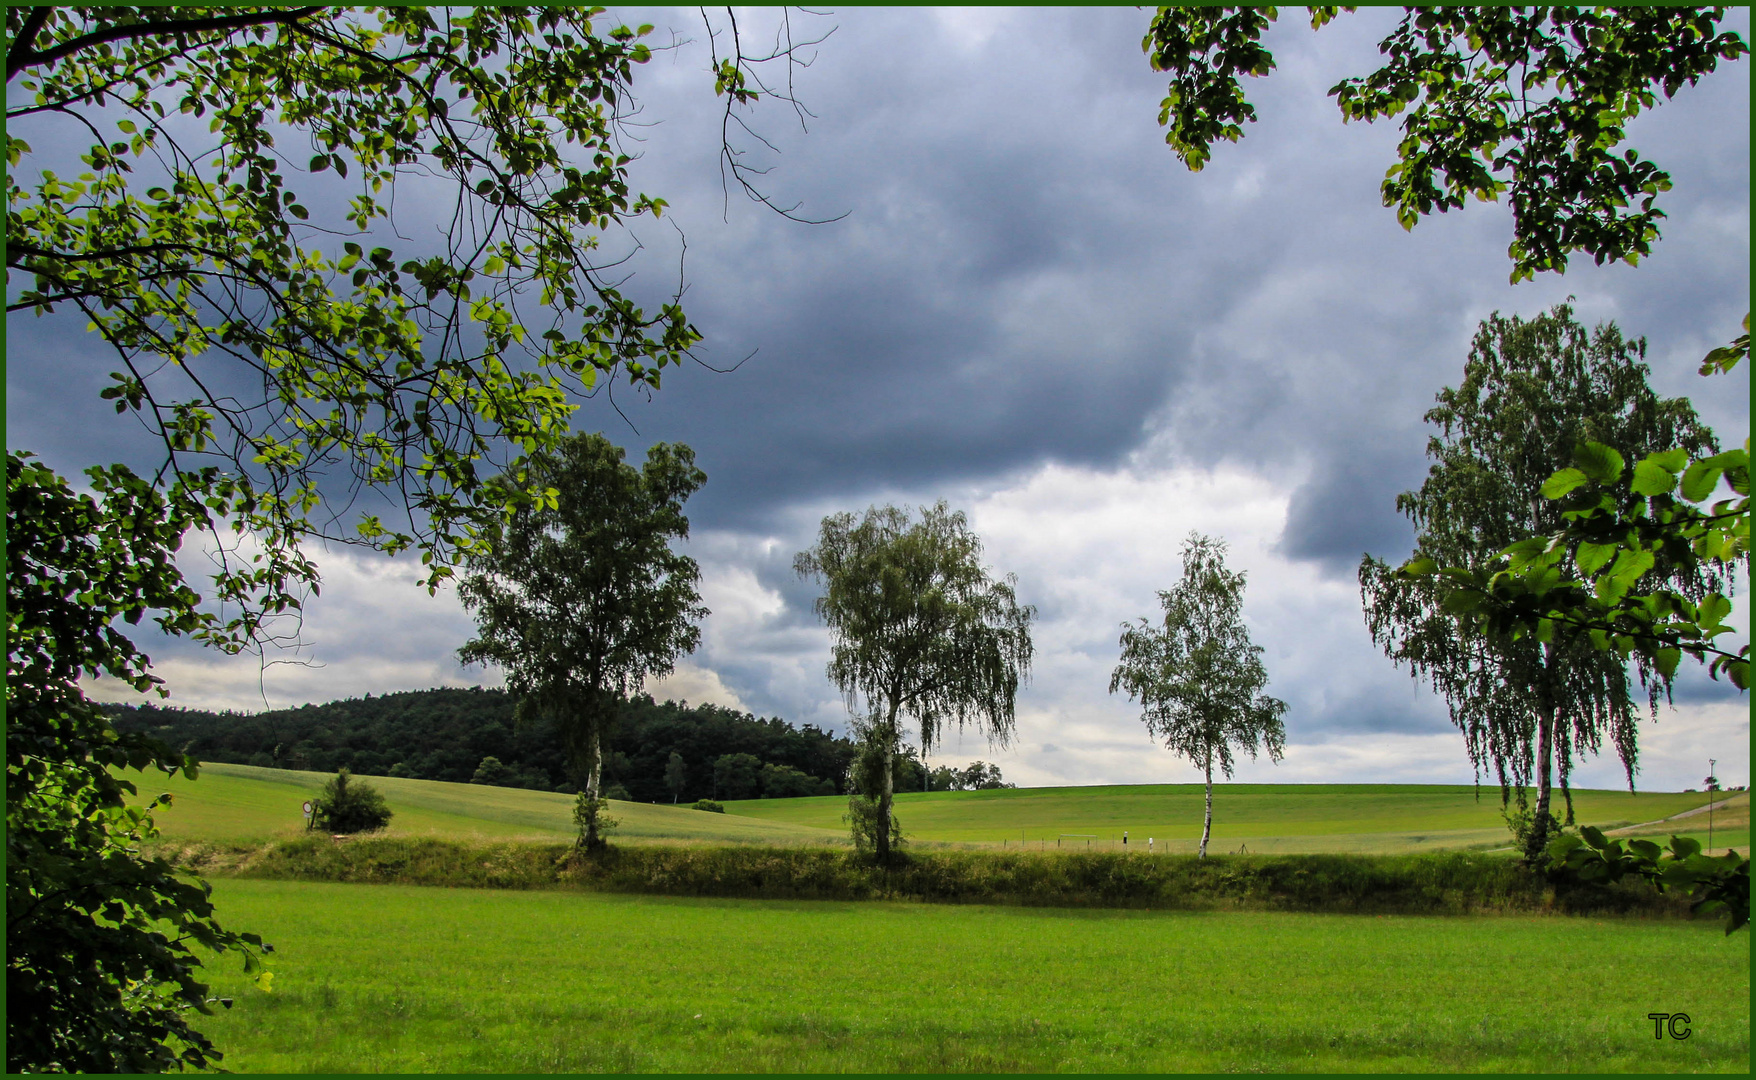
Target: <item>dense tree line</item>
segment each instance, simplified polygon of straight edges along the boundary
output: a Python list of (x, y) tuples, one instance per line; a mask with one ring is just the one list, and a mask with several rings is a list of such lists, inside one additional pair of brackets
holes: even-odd
[[(359, 775), (384, 775), (551, 790), (576, 790), (577, 780), (566, 770), (567, 755), (551, 725), (514, 725), (512, 697), (498, 689), (466, 688), (404, 692), (252, 714), (155, 707), (116, 707), (118, 729), (149, 733), (203, 761), (334, 772), (344, 767)], [(797, 727), (779, 718), (761, 718), (718, 706), (656, 701), (641, 694), (622, 703), (606, 735), (603, 765), (605, 792), (641, 801), (690, 802), (700, 798), (749, 798), (842, 793), (855, 744), (809, 724)], [(665, 779), (673, 752), (682, 759), (681, 786), (674, 792)]]

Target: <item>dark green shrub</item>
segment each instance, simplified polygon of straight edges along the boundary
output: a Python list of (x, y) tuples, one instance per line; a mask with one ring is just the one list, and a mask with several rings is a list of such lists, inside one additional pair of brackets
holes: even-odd
[(719, 802), (709, 799), (702, 799), (693, 804), (693, 809), (711, 812), (721, 813), (725, 812), (723, 807)]
[(604, 799), (611, 799), (623, 801), (632, 801), (632, 797), (626, 787), (618, 782), (609, 786), (603, 793)]
[(497, 756), (487, 756), (482, 759), (471, 780), (472, 784), (499, 786), (512, 786), (516, 783), (517, 775), (514, 770), (504, 764)]
[(353, 779), (349, 769), (343, 768), (328, 782), (315, 802), (312, 827), (338, 834), (347, 834), (380, 830), (387, 826), (393, 815), (381, 794), (368, 783)]
[(608, 799), (602, 797), (594, 799), (582, 790), (576, 797), (573, 819), (580, 832), (575, 846), (582, 849), (601, 850), (608, 845), (604, 835), (620, 823), (608, 814)]
[(1535, 809), (1529, 805), (1524, 793), (1520, 791), (1516, 802), (1502, 809), (1502, 815), (1514, 839), (1514, 844), (1519, 851), (1524, 852), (1527, 861), (1539, 865), (1546, 863), (1547, 857), (1543, 850), (1549, 840), (1562, 834), (1564, 829), (1563, 823), (1551, 813), (1547, 815), (1547, 822), (1543, 826), (1539, 837), (1539, 820)]

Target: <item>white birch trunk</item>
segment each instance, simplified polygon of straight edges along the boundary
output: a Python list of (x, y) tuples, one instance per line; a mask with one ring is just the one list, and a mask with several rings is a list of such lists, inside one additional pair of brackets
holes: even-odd
[(1205, 766), (1206, 789), (1204, 826), (1198, 854), (1198, 858), (1204, 858), (1206, 853), (1211, 833), (1212, 811), (1212, 765), (1210, 755)]

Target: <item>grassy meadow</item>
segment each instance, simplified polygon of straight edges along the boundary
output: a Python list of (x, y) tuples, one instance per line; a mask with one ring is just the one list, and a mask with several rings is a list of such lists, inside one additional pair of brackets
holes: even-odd
[[(235, 1072), (1430, 1071), (1747, 1072), (1749, 1062), (1749, 938), (1723, 935), (1721, 919), (1686, 920), (1643, 906), (1646, 916), (1524, 914), (1531, 899), (1435, 909), (1498, 911), (1488, 915), (1378, 914), (1343, 904), (1262, 909), (1225, 882), (1279, 873), (1290, 896), (1340, 862), (1487, 863), (1495, 874), (1513, 867), (1497, 854), (1421, 854), (1423, 850), (1504, 844), (1495, 792), (1421, 786), (1230, 786), (1216, 794), (1217, 850), (1246, 842), (1249, 857), (1149, 860), (1063, 848), (1058, 857), (1023, 856), (1013, 828), (1050, 853), (1058, 833), (1095, 833), (1113, 852), (1122, 827), (1187, 851), (1199, 826), (1199, 787), (1047, 788), (903, 795), (898, 813), (925, 853), (910, 864), (921, 895), (912, 900), (762, 900), (812, 867), (833, 878), (844, 841), (841, 797), (730, 803), (726, 815), (617, 801), (618, 845), (595, 883), (551, 881), (573, 831), (570, 795), (373, 776), (398, 816), (383, 836), (344, 844), (304, 836), (299, 809), (326, 775), (219, 764), (193, 782), (142, 783), (144, 795), (168, 788), (176, 801), (157, 816), (167, 842), (236, 847), (255, 868), (209, 874), (222, 923), (271, 941), (275, 991), (263, 994), (244, 979), (235, 958), (215, 958), (205, 976), (233, 1006), (199, 1022)], [(1112, 906), (1100, 894), (1149, 869), (1169, 874), (1182, 864), (1218, 875), (1212, 904)], [(1649, 834), (1651, 821), (1703, 805), (1705, 795), (1577, 792), (1581, 818)], [(1045, 874), (1068, 877), (1067, 900), (1004, 902), (923, 903), (1007, 872), (1021, 889)], [(1648, 1012), (1689, 1012), (1692, 1038), (1655, 1041)], [(1748, 798), (1715, 813), (1716, 841), (1748, 829)], [(446, 888), (364, 882), (425, 880), (422, 859)], [(887, 873), (879, 897), (914, 896)]]
[[(229, 764), (204, 765), (197, 780), (130, 773), (144, 799), (165, 791), (173, 795), (172, 806), (155, 814), (155, 820), (167, 841), (252, 843), (303, 835), (302, 802), (315, 796), (332, 775)], [(395, 814), (386, 836), (433, 836), (469, 840), (565, 840), (574, 836), (573, 796), (559, 793), (389, 777), (364, 777), (383, 794)], [(765, 843), (840, 842), (846, 829), (827, 830), (781, 822), (700, 812), (684, 807), (616, 802), (611, 813), (619, 822), (615, 836), (630, 841), (753, 842)]]
[[(1226, 784), (1215, 787), (1212, 850), (1275, 853), (1403, 853), (1427, 850), (1505, 845), (1511, 841), (1500, 813), (1499, 789), (1462, 786), (1418, 785), (1278, 785)], [(904, 793), (898, 796), (896, 812), (906, 835), (917, 840), (1051, 848), (1057, 845), (1115, 849), (1126, 829), (1131, 849), (1153, 838), (1155, 848), (1181, 853), (1196, 849), (1202, 825), (1204, 790), (1200, 784), (1003, 789), (965, 792)], [(1610, 790), (1574, 791), (1576, 819), (1602, 827), (1640, 825), (1702, 806), (1710, 800), (1706, 793), (1638, 793)], [(844, 798), (728, 801), (727, 812), (771, 822), (828, 829), (840, 822)], [(1748, 844), (1748, 795), (1743, 798), (1743, 844)], [(1681, 823), (1705, 836), (1706, 818)]]
[[(1544, 917), (1376, 917), (1239, 912), (1189, 913), (904, 904), (711, 900), (616, 895), (219, 880), (214, 897), (227, 924), (258, 931), (274, 944), (275, 991), (256, 992), (224, 957), (208, 970), (235, 1005), (201, 1024), (227, 1053), (223, 1066), (237, 1072), (469, 1071), (1485, 1071), (1748, 1071), (1749, 939), (1724, 936), (1717, 923)], [(1686, 1041), (1654, 1040), (1647, 1012), (1689, 1012), (1694, 1036)]]
[[(1395, 853), (1502, 846), (1509, 842), (1495, 789), (1484, 789), (1478, 802), (1474, 788), (1430, 785), (1237, 785), (1216, 789), (1213, 850), (1265, 853)], [(1131, 850), (1144, 850), (1150, 836), (1155, 851), (1193, 852), (1200, 834), (1203, 794), (1200, 785), (1136, 785), (900, 794), (896, 807), (906, 835), (916, 842), (1014, 850), (1119, 849), (1122, 832), (1128, 830)], [(155, 816), (167, 840), (250, 844), (302, 833), (301, 802), (314, 796), (329, 774), (213, 763), (194, 782), (133, 775), (144, 797), (169, 790), (175, 802)], [(369, 777), (397, 814), (386, 834), (476, 840), (556, 840), (573, 836), (572, 796), (557, 793), (387, 777)], [(728, 801), (724, 815), (665, 805), (613, 801), (616, 839), (629, 842), (846, 843), (845, 797)], [(1574, 792), (1580, 822), (1627, 829), (1629, 835), (1693, 835), (1705, 841), (1707, 818), (1702, 813), (1659, 825), (1646, 824), (1705, 805), (1706, 793), (1638, 793), (1594, 790)], [(1748, 845), (1748, 793), (1715, 813), (1715, 846)]]

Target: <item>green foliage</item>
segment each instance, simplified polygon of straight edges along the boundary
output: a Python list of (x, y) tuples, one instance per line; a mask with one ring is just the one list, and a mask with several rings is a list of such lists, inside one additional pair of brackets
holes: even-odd
[[(192, 500), (261, 541), (261, 560), (230, 558), (216, 577), (216, 595), (240, 613), (213, 633), (234, 648), (250, 643), (263, 618), (292, 609), (317, 572), (297, 547), (308, 536), (423, 553), (429, 586), (437, 586), (516, 496), (541, 497), (542, 487), (484, 489), (479, 465), (508, 440), (529, 452), (554, 445), (567, 430), (568, 396), (618, 372), (648, 388), (700, 338), (674, 301), (645, 312), (617, 291), (597, 250), (631, 219), (662, 213), (664, 200), (630, 192), (617, 138), (634, 66), (651, 58), (640, 29), (601, 30), (588, 9), (60, 8), (9, 8), (8, 266), (25, 279), (13, 308), (50, 316), (66, 309), (102, 336), (120, 366), (102, 395), (142, 420), (163, 446), (168, 496)], [(371, 246), (375, 231), (394, 232), (398, 182), (415, 173), (453, 193), (464, 225), (447, 232), (440, 250)], [(321, 508), (330, 471), (388, 492), (411, 512), (402, 532), (372, 514)], [(31, 140), (60, 150), (90, 139), (75, 179), (34, 168)], [(350, 196), (346, 213), (330, 221), (306, 208)], [(257, 399), (231, 397), (242, 371), (263, 386)], [(299, 168), (288, 148), (308, 143), (317, 152)]]
[(702, 811), (725, 814), (724, 807), (718, 801), (707, 799), (699, 799), (692, 806), (693, 809)]
[[(533, 483), (544, 492), (538, 499), (523, 501), (489, 533), (487, 547), (474, 555), (458, 593), (478, 622), (478, 635), (458, 651), (463, 663), (490, 663), (503, 668), (521, 721), (541, 719), (560, 733), (573, 775), (591, 801), (598, 798), (604, 733), (620, 702), (649, 676), (663, 676), (700, 641), (697, 622), (708, 613), (696, 589), (700, 573), (694, 560), (671, 551), (670, 541), (689, 536), (681, 504), (706, 482), (688, 446), (654, 444), (639, 471), (623, 462), (624, 452), (597, 433), (580, 433), (563, 440), (554, 452), (532, 453), (496, 482), (513, 495)], [(582, 834), (581, 843), (595, 848), (596, 834)], [(598, 817), (589, 813), (578, 820), (588, 828)]]
[(312, 827), (336, 834), (348, 834), (381, 830), (388, 825), (393, 815), (380, 792), (367, 782), (354, 779), (345, 767), (326, 784), (314, 804)]
[[(1558, 775), (1565, 796), (1575, 754), (1598, 753), (1606, 736), (1617, 751), (1632, 787), (1638, 749), (1630, 677), (1623, 657), (1598, 650), (1585, 632), (1569, 631), (1544, 636), (1489, 632), (1433, 573), (1439, 566), (1466, 576), (1491, 573), (1506, 547), (1563, 525), (1561, 506), (1544, 497), (1555, 471), (1573, 463), (1576, 447), (1589, 441), (1605, 448), (1580, 459), (1586, 471), (1606, 477), (1620, 470), (1623, 457), (1638, 459), (1679, 446), (1694, 454), (1711, 453), (1718, 446), (1687, 400), (1658, 398), (1647, 383), (1644, 340), (1629, 341), (1611, 324), (1589, 332), (1574, 320), (1569, 306), (1561, 305), (1532, 321), (1492, 316), (1480, 326), (1458, 387), (1443, 389), (1425, 419), (1440, 430), (1427, 445), (1433, 464), (1421, 489), (1398, 496), (1398, 507), (1417, 528), (1415, 555), (1400, 571), (1368, 555), (1361, 561), (1360, 578), (1368, 629), (1389, 657), (1432, 683), (1445, 699), (1478, 773), (1492, 769), (1506, 803), (1513, 788), (1536, 783), (1538, 825), (1549, 819), (1551, 775)], [(1644, 565), (1634, 576), (1699, 598), (1722, 584), (1697, 561), (1666, 558)], [(1638, 666), (1653, 712), (1670, 681), (1666, 668)], [(1581, 580), (1570, 559), (1548, 569), (1555, 582)], [(1525, 855), (1536, 860), (1548, 838), (1538, 828)]]
[(826, 780), (819, 780), (791, 767), (764, 763), (760, 772), (760, 780), (763, 798), (783, 798), (831, 795), (836, 794), (834, 782)]
[(1521, 852), (1529, 852), (1546, 838), (1559, 835), (1565, 826), (1563, 822), (1551, 813), (1547, 813), (1546, 820), (1539, 820), (1537, 813), (1531, 806), (1524, 790), (1520, 788), (1514, 801), (1502, 806), (1501, 813), (1513, 838), (1515, 848)]
[(240, 876), (268, 879), (504, 889), (577, 889), (657, 895), (766, 899), (1016, 904), (1068, 907), (1127, 907), (1193, 911), (1240, 910), (1449, 915), (1496, 912), (1688, 914), (1687, 906), (1642, 886), (1556, 892), (1546, 875), (1502, 855), (1456, 852), (1403, 855), (1145, 855), (1140, 853), (912, 851), (908, 860), (879, 865), (861, 851), (821, 846), (701, 845), (619, 845), (591, 859), (574, 860), (568, 845), (455, 841), (426, 838), (369, 838), (345, 844), (302, 838), (266, 848)]
[(713, 765), (713, 784), (716, 798), (735, 800), (755, 798), (759, 793), (761, 761), (752, 754), (727, 754), (716, 759)]
[(1647, 880), (1662, 892), (1668, 887), (1698, 898), (1690, 907), (1691, 912), (1727, 912), (1727, 935), (1749, 924), (1749, 859), (1729, 850), (1720, 858), (1701, 853), (1701, 844), (1692, 838), (1672, 836), (1668, 850), (1648, 840), (1610, 841), (1597, 829), (1586, 825), (1578, 835), (1559, 835), (1548, 845), (1547, 854), (1554, 875), (1588, 883), (1615, 882), (1632, 873)]
[[(1346, 79), (1331, 89), (1345, 122), (1404, 116), (1397, 158), (1382, 185), (1383, 202), (1409, 230), (1425, 215), (1506, 197), (1513, 208), (1514, 238), (1508, 250), (1514, 284), (1542, 271), (1564, 272), (1571, 254), (1636, 264), (1659, 238), (1657, 196), (1671, 187), (1670, 176), (1632, 149), (1620, 151), (1628, 123), (1680, 89), (1749, 52), (1736, 33), (1716, 31), (1728, 8), (1522, 8), (1458, 6), (1408, 9), (1398, 27), (1378, 45), (1385, 64), (1367, 76)], [(1153, 69), (1173, 74), (1159, 117), (1167, 142), (1191, 170), (1200, 170), (1218, 138), (1236, 142), (1255, 116), (1238, 76), (1265, 77), (1274, 67), (1273, 56), (1258, 42), (1277, 12), (1274, 8), (1160, 7), (1143, 43)], [(1314, 30), (1335, 18), (1336, 6), (1309, 9)]]
[(604, 835), (618, 824), (618, 820), (608, 815), (608, 799), (593, 797), (583, 790), (577, 796), (572, 819), (579, 830), (575, 847), (590, 850), (602, 850), (608, 845)]
[[(1480, 567), (1440, 567), (1430, 560), (1405, 565), (1406, 575), (1433, 578), (1447, 608), (1468, 616), (1487, 633), (1545, 641), (1584, 634), (1595, 649), (1638, 661), (1669, 681), (1684, 654), (1706, 663), (1712, 678), (1723, 674), (1737, 688), (1748, 689), (1748, 644), (1731, 653), (1714, 640), (1732, 632), (1730, 599), (1715, 587), (1692, 595), (1657, 585), (1665, 579), (1654, 568), (1667, 566), (1724, 581), (1739, 561), (1749, 570), (1748, 448), (1692, 458), (1683, 448), (1657, 452), (1640, 459), (1630, 472), (1614, 448), (1586, 441), (1576, 448), (1573, 467), (1558, 470), (1543, 484), (1542, 495), (1561, 509), (1561, 523), (1552, 533), (1530, 536), (1499, 551), (1495, 559)], [(1723, 477), (1735, 497), (1705, 505)]]
[(1736, 338), (1727, 346), (1715, 348), (1706, 355), (1699, 370), (1699, 374), (1705, 376), (1718, 373), (1728, 373), (1743, 359), (1749, 354), (1749, 316), (1747, 312), (1742, 323), (1745, 332)]
[(495, 756), (485, 756), (469, 782), (477, 784), (500, 786), (514, 786), (508, 783), (516, 774)]
[(1268, 680), (1260, 647), (1253, 644), (1241, 617), (1246, 575), (1225, 567), (1225, 542), (1191, 532), (1183, 547), (1183, 576), (1179, 585), (1158, 594), (1165, 612), (1162, 629), (1155, 630), (1142, 618), (1137, 625), (1123, 624), (1121, 660), (1113, 672), (1108, 691), (1124, 690), (1145, 709), (1142, 718), (1150, 735), (1203, 770), (1209, 792), (1200, 852), (1204, 857), (1211, 829), (1211, 786), (1216, 763), (1228, 779), (1233, 773), (1235, 747), (1255, 757), (1262, 747), (1275, 762), (1284, 754), (1285, 732), (1281, 718), (1287, 707), (1283, 701), (1260, 693)]
[(887, 784), (892, 784), (897, 767), (903, 756), (878, 731), (861, 740), (859, 753), (852, 762), (847, 779), (847, 808), (841, 820), (847, 825), (855, 847), (860, 853), (888, 860), (893, 849), (899, 848), (906, 843), (892, 800), (885, 798)]
[(935, 787), (940, 790), (956, 790), (963, 791), (1009, 789), (1017, 786), (1004, 780), (1000, 766), (977, 760), (961, 770), (943, 767), (934, 771)]
[[(853, 727), (873, 750), (882, 775), (861, 791), (878, 802), (875, 822), (889, 819), (902, 716), (919, 722), (923, 751), (930, 751), (944, 724), (973, 724), (993, 742), (1003, 745), (1013, 732), (1017, 688), (1028, 673), (1032, 652), (1029, 627), (1036, 609), (1017, 603), (1014, 575), (995, 582), (980, 563), (981, 542), (969, 529), (965, 515), (941, 502), (923, 510), (919, 521), (894, 506), (872, 507), (860, 518), (845, 512), (823, 518), (817, 546), (795, 556), (796, 573), (823, 581), (825, 590), (813, 607), (830, 629), (833, 643), (828, 675), (854, 710), (866, 713)], [(873, 828), (878, 858), (888, 858), (890, 828)]]
[(146, 692), (160, 681), (148, 671), (148, 660), (113, 622), (137, 624), (149, 613), (169, 633), (187, 633), (206, 624), (174, 561), (191, 510), (181, 499), (165, 497), (120, 465), (88, 472), (100, 500), (74, 493), (64, 480), (24, 453), (7, 453), (6, 692), (7, 814), (7, 1071), (158, 1071), (206, 1067), (224, 1056), (190, 1022), (188, 1011), (210, 1012), (212, 1003), (196, 949), (239, 951), (264, 990), (269, 982), (258, 955), (269, 950), (256, 935), (224, 930), (215, 919), (205, 883), (181, 873), (169, 860), (142, 855), (141, 844), (156, 836), (152, 812), (170, 802), (167, 795), (130, 807), (137, 785), (120, 775), (129, 770), (195, 778), (197, 762), (142, 732), (119, 733), (80, 690), (80, 677), (108, 676)]

